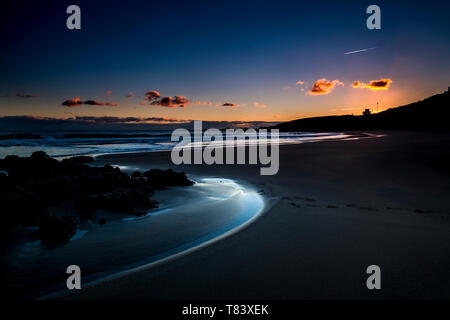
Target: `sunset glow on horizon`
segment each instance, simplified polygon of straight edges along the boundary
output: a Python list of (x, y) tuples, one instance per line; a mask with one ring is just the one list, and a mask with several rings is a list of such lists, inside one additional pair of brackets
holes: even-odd
[[(270, 3), (248, 1), (235, 11), (235, 2), (205, 4), (197, 1), (153, 4), (152, 11), (158, 13), (149, 18), (145, 16), (149, 5), (144, 2), (125, 7), (118, 3), (108, 3), (108, 10), (99, 2), (93, 3), (81, 1), (83, 28), (77, 31), (69, 31), (61, 22), (66, 17), (63, 5), (27, 6), (30, 19), (14, 20), (14, 10), (22, 10), (19, 5), (11, 8), (9, 18), (2, 22), (5, 49), (2, 68), (5, 76), (0, 79), (0, 117), (24, 115), (65, 119), (77, 117), (127, 117), (169, 119), (181, 121), (197, 120), (216, 121), (287, 121), (300, 118), (329, 115), (360, 114), (365, 108), (383, 110), (413, 102), (445, 90), (450, 83), (450, 63), (446, 57), (450, 45), (447, 38), (449, 23), (443, 9), (436, 12), (431, 5), (409, 4), (408, 16), (403, 13), (401, 4), (379, 1), (384, 13), (382, 30), (368, 30), (365, 26), (365, 3), (341, 8), (339, 3), (328, 1), (320, 8), (313, 4), (287, 2), (277, 7)], [(184, 22), (166, 19), (173, 10), (183, 13), (188, 19)], [(218, 22), (216, 16), (226, 16), (229, 23)]]

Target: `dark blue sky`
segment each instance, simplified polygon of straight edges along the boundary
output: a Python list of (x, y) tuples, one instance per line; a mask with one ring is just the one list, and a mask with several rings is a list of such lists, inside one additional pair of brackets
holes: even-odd
[[(235, 120), (287, 120), (304, 116), (335, 113), (342, 113), (379, 102), (386, 107), (413, 101), (443, 90), (450, 84), (449, 39), (450, 23), (448, 17), (449, 1), (214, 1), (173, 1), (17, 1), (2, 11), (1, 32), (2, 42), (0, 92), (0, 115), (28, 115), (66, 117), (78, 115), (159, 116), (181, 119)], [(184, 108), (142, 104), (144, 92), (155, 89), (163, 96), (184, 96), (192, 102)], [(382, 30), (371, 31), (366, 28), (366, 7), (371, 4), (380, 5), (382, 15)], [(71, 4), (80, 5), (82, 29), (75, 31), (66, 29), (66, 7)], [(75, 97), (118, 103), (119, 107), (82, 105), (75, 108), (61, 107), (61, 102)], [(365, 88), (351, 88), (354, 81), (368, 82), (386, 78), (393, 79), (388, 90), (373, 91)], [(324, 96), (307, 94), (315, 82), (324, 78), (336, 86)], [(370, 51), (349, 55), (344, 52), (373, 47)], [(36, 96), (32, 98), (16, 97), (17, 93)], [(235, 104), (235, 108), (222, 107), (224, 103)], [(134, 98), (124, 98), (129, 92), (133, 92)], [(305, 83), (303, 87), (295, 83), (300, 80)]]

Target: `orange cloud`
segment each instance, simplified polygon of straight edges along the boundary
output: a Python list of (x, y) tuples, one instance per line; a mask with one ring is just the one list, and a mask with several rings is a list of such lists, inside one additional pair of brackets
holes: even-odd
[(297, 85), (301, 85), (305, 84), (305, 82), (300, 80), (296, 82)]
[(324, 78), (321, 79), (317, 80), (313, 85), (309, 92), (308, 91), (309, 95), (326, 95), (332, 92), (335, 87), (339, 85), (344, 86), (344, 85), (341, 81), (337, 80), (330, 81)]
[(169, 96), (165, 96), (167, 97), (164, 97), (159, 100), (154, 101), (150, 104), (154, 105), (167, 107), (171, 108), (175, 107), (179, 107), (183, 108), (188, 104), (190, 103), (190, 100), (183, 96), (176, 96), (173, 98)]
[(149, 91), (145, 93), (144, 98), (146, 100), (151, 101), (155, 100), (160, 97), (160, 93), (158, 91), (152, 90), (154, 91)]
[(128, 96), (127, 94), (126, 97), (126, 98), (130, 98), (134, 96), (133, 92), (129, 92)]
[(66, 100), (61, 104), (64, 106), (72, 107), (73, 106), (81, 105), (83, 103), (80, 98), (81, 97), (75, 97), (75, 98), (67, 100)]
[(111, 94), (111, 90), (107, 90), (107, 94), (105, 95), (110, 96)]
[(225, 107), (235, 108), (240, 106), (240, 105), (233, 103), (223, 103), (222, 106)]
[(254, 107), (260, 108), (264, 108), (267, 106), (264, 104), (260, 104), (260, 103), (255, 101), (254, 104), (253, 102)]
[(212, 102), (207, 102), (197, 101), (195, 102), (194, 103), (194, 104), (199, 105), (212, 105)]
[(103, 102), (95, 100), (87, 100), (86, 102), (85, 100), (83, 104), (87, 105), (104, 106), (118, 106), (118, 104), (113, 102)]
[(113, 102), (103, 102), (95, 100), (91, 100), (81, 101), (80, 97), (75, 97), (75, 98), (67, 100), (66, 100), (61, 104), (64, 106), (72, 107), (79, 106), (84, 104), (85, 105), (105, 106), (118, 106), (118, 104)]
[(354, 87), (352, 88), (368, 88), (374, 91), (381, 90), (387, 90), (392, 80), (388, 78), (384, 79), (370, 81), (370, 83), (369, 84), (365, 84), (358, 81), (355, 81), (352, 86)]

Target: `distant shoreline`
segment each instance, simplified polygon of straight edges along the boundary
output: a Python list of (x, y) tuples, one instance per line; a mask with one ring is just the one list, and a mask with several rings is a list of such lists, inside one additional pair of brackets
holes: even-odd
[[(111, 138), (102, 134), (96, 134), (87, 138), (75, 138), (69, 137), (62, 139), (54, 138), (55, 133), (48, 133), (48, 135), (40, 134), (43, 137), (39, 140), (31, 139), (20, 139), (0, 140), (0, 159), (12, 154), (23, 156), (29, 156), (36, 151), (44, 151), (51, 156), (60, 159), (62, 159), (73, 156), (95, 156), (109, 154), (126, 153), (147, 152), (170, 151), (175, 144), (171, 139), (171, 133), (163, 133), (159, 132), (154, 135), (148, 133), (148, 136), (138, 135), (138, 137), (132, 137), (132, 132), (120, 138)], [(329, 140), (344, 139), (350, 136), (363, 138), (365, 136), (364, 132), (352, 132), (348, 133), (340, 132), (306, 132), (302, 133), (296, 132), (291, 133), (280, 133), (279, 137), (280, 145), (292, 143), (302, 143)], [(73, 135), (76, 136), (85, 135), (85, 133), (80, 132)], [(58, 134), (63, 136), (63, 133)]]

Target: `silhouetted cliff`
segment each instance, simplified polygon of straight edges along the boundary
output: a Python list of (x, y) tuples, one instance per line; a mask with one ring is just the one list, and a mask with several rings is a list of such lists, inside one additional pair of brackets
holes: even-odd
[(450, 129), (450, 91), (444, 93), (435, 95), (420, 101), (407, 105), (389, 109), (385, 111), (375, 114), (354, 116), (355, 115), (331, 116), (319, 117), (300, 119), (288, 122), (282, 123), (272, 127), (281, 131), (332, 131), (355, 130), (370, 130), (385, 129), (394, 130), (398, 129), (413, 130)]

